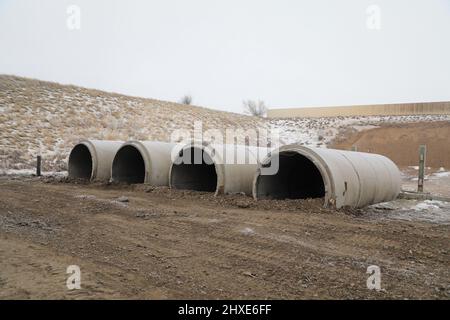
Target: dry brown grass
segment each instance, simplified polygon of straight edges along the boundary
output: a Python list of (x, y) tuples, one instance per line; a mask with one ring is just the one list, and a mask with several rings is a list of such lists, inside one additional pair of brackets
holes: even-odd
[(172, 129), (192, 129), (194, 121), (203, 121), (203, 129), (214, 128), (223, 130), (229, 127), (246, 129), (259, 127), (265, 125), (264, 121), (253, 117), (164, 101), (134, 97), (73, 86), (7, 75), (0, 75), (0, 148), (3, 153), (3, 166), (19, 169), (33, 167), (36, 155), (42, 153), (45, 170), (63, 169), (71, 147), (81, 138), (120, 140), (132, 139), (169, 141)]

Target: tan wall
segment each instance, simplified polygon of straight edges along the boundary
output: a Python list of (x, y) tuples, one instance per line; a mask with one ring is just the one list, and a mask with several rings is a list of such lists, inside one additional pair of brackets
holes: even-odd
[(370, 105), (341, 106), (337, 107), (296, 108), (276, 109), (269, 109), (267, 113), (267, 117), (272, 118), (306, 117), (325, 117), (348, 116), (366, 116), (389, 115), (414, 115), (437, 114), (450, 114), (450, 102), (431, 102), (429, 103), (416, 103), (394, 104)]

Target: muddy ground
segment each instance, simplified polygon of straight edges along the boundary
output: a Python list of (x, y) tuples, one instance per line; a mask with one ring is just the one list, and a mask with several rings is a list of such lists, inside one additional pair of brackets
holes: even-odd
[[(335, 211), (322, 208), (319, 200), (274, 201), (255, 202), (250, 198), (242, 195), (218, 197), (205, 193), (172, 190), (160, 188), (67, 182), (65, 178), (47, 178), (2, 176), (0, 180), (0, 299), (93, 299), (102, 298), (148, 299), (185, 298), (190, 299), (241, 298), (276, 299), (401, 299), (405, 298), (434, 299), (450, 299), (450, 226), (446, 224), (386, 219), (387, 213), (381, 219), (362, 210)], [(69, 291), (66, 286), (68, 265), (78, 265), (81, 270), (81, 289)], [(370, 264), (381, 267), (381, 291), (368, 290), (366, 284)]]

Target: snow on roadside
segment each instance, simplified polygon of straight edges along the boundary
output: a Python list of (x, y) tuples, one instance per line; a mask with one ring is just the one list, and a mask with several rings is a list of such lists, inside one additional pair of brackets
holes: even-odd
[(374, 218), (413, 221), (426, 221), (426, 222), (450, 225), (450, 202), (431, 200), (422, 200), (424, 201), (414, 200), (398, 199), (393, 201), (385, 203), (377, 204), (367, 207), (367, 213)]
[[(32, 176), (36, 174), (36, 170), (34, 169), (4, 169), (0, 168), (0, 175), (7, 176)], [(67, 171), (46, 171), (40, 173), (44, 176), (55, 176), (62, 177), (67, 176)]]
[(430, 175), (434, 178), (434, 177), (437, 178), (450, 177), (450, 172), (448, 171), (445, 171), (441, 172), (436, 172)]
[[(424, 175), (424, 179), (425, 181), (430, 180), (438, 180), (443, 178), (450, 177), (450, 172), (446, 171), (444, 172), (435, 172), (430, 174), (426, 174)], [(408, 178), (412, 181), (418, 181), (418, 177), (415, 177), (411, 176)]]

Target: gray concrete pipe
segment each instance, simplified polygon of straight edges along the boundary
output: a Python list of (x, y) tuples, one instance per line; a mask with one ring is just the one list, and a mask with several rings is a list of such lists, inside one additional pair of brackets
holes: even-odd
[(105, 181), (109, 181), (111, 174), (111, 166), (115, 155), (117, 151), (123, 143), (119, 141), (82, 140), (70, 151), (68, 166), (68, 174), (70, 178)]
[(169, 182), (169, 172), (171, 164), (171, 151), (176, 144), (156, 141), (128, 141), (121, 146), (113, 160), (111, 170), (112, 181), (118, 182), (135, 183), (144, 183), (156, 186), (168, 186)]
[(244, 193), (250, 195), (252, 194), (252, 186), (255, 171), (258, 167), (259, 160), (264, 158), (267, 154), (267, 148), (262, 148), (240, 145), (225, 145), (191, 142), (177, 148), (174, 153), (172, 166), (170, 170), (169, 179), (170, 187), (176, 189), (183, 189), (213, 192), (217, 195), (220, 194), (227, 194)]
[[(383, 156), (375, 154), (319, 148), (312, 148), (296, 145), (288, 145), (280, 148), (264, 159), (255, 174), (253, 185), (253, 198), (258, 199), (281, 199), (324, 198), (326, 206), (338, 208), (346, 206), (356, 208), (376, 203), (394, 200), (398, 196), (401, 186), (400, 172), (396, 165), (389, 159)], [(279, 169), (275, 175), (262, 175), (260, 170), (269, 164), (273, 166), (278, 161)]]

